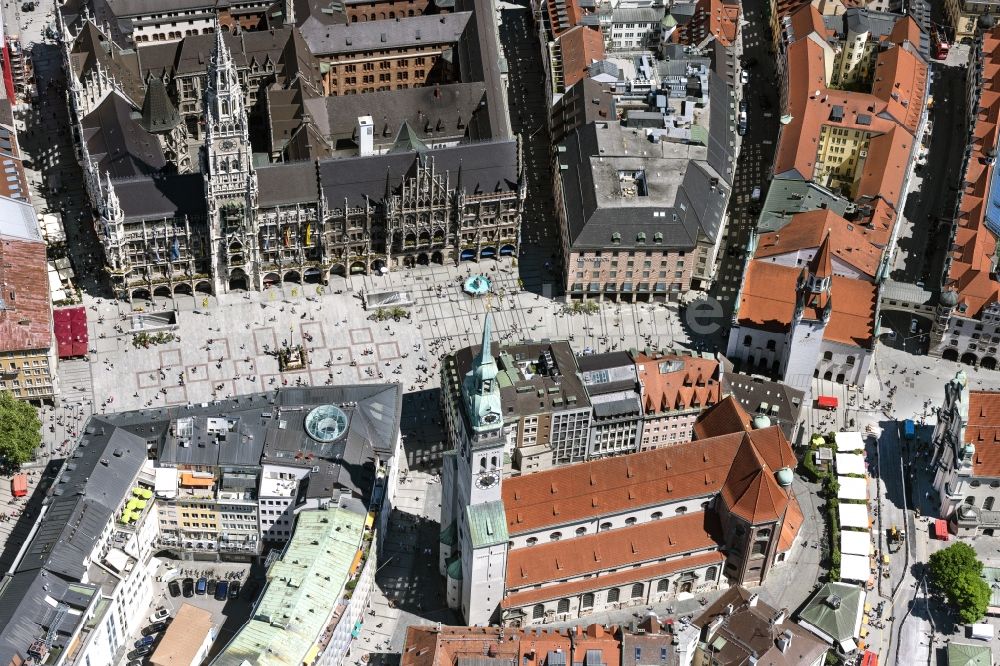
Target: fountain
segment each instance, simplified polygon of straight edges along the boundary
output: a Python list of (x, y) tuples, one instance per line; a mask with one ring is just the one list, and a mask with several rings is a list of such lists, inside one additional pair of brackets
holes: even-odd
[(474, 275), (466, 279), (463, 285), (463, 291), (472, 296), (482, 296), (490, 292), (492, 286), (490, 281), (485, 275)]

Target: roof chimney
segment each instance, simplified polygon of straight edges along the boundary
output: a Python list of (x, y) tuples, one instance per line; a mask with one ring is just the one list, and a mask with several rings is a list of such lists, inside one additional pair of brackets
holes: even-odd
[(372, 155), (374, 151), (373, 144), (373, 120), (371, 116), (359, 116), (357, 120), (358, 124), (358, 135), (357, 140), (359, 148), (359, 156), (368, 156)]

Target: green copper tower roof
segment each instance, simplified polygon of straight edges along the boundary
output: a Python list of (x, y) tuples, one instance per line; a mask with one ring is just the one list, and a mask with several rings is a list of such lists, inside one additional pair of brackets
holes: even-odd
[(488, 311), (484, 318), (484, 325), (480, 351), (473, 363), (472, 369), (466, 374), (463, 384), (463, 392), (466, 402), (467, 413), (473, 429), (478, 432), (496, 430), (502, 427), (503, 423), (497, 363), (491, 352), (492, 319)]

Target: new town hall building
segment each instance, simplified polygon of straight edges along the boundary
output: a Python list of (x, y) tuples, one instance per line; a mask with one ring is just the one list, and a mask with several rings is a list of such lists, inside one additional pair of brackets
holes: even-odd
[[(479, 42), (475, 33), (490, 29), (478, 12), (464, 12), (450, 19), (457, 66), (473, 82), (446, 80), (443, 85), (400, 89), (398, 102), (382, 100), (399, 112), (391, 127), (359, 93), (348, 138), (324, 136), (303, 107), (302, 99), (340, 101), (349, 97), (323, 97), (320, 75), (324, 68), (296, 26), (236, 34), (217, 28), (214, 35), (191, 35), (176, 43), (122, 48), (86, 15), (75, 35), (61, 23), (71, 111), (88, 193), (98, 215), (95, 225), (116, 294), (127, 299), (260, 289), (279, 282), (323, 284), (353, 274), (374, 273), (422, 264), (518, 255), (525, 188), (519, 139), (510, 135), (499, 77), (482, 75), (489, 52), (472, 59), (461, 44)], [(269, 144), (288, 133), (286, 155), (253, 149), (269, 131)], [(457, 89), (470, 100), (460, 109), (449, 103)], [(380, 23), (404, 26), (418, 17), (366, 24), (365, 31)], [(297, 100), (298, 115), (284, 119), (291, 100)]]
[(729, 397), (701, 417), (698, 440), (625, 455), (560, 466), (524, 476), (504, 477), (504, 458), (509, 439), (516, 436), (517, 415), (505, 413), (499, 390), (503, 381), (493, 350), (488, 315), (482, 342), (455, 402), (445, 410), (451, 415), (454, 450), (444, 457), (440, 571), (446, 578), (448, 603), (471, 625), (483, 625), (498, 621), (513, 625), (565, 620), (626, 605), (655, 603), (678, 593), (712, 589), (727, 582), (753, 586), (764, 581), (772, 567), (785, 559), (798, 534), (804, 516), (791, 490), (794, 454), (779, 426), (754, 428), (735, 400)]

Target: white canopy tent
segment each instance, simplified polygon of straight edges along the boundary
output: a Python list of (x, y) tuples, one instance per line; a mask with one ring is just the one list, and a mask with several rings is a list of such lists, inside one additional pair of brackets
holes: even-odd
[(863, 452), (865, 448), (863, 437), (860, 432), (840, 432), (835, 435), (836, 444), (838, 452), (844, 453), (859, 452)]
[(847, 474), (860, 475), (866, 475), (866, 469), (864, 456), (859, 454), (847, 453), (836, 453), (835, 462), (837, 473), (841, 475)]
[(841, 532), (840, 536), (841, 540), (841, 549), (842, 555), (853, 555), (870, 556), (872, 547), (870, 534), (861, 532), (845, 530)]
[(867, 480), (862, 478), (843, 476), (838, 476), (838, 483), (839, 487), (838, 494), (838, 498), (842, 500), (868, 500), (868, 493)]
[(872, 576), (870, 558), (867, 556), (842, 554), (841, 559), (841, 580), (865, 583)]
[(856, 504), (840, 503), (839, 508), (839, 512), (840, 526), (846, 528), (856, 528), (864, 530), (868, 530), (870, 526), (869, 521), (867, 506), (863, 504)]

